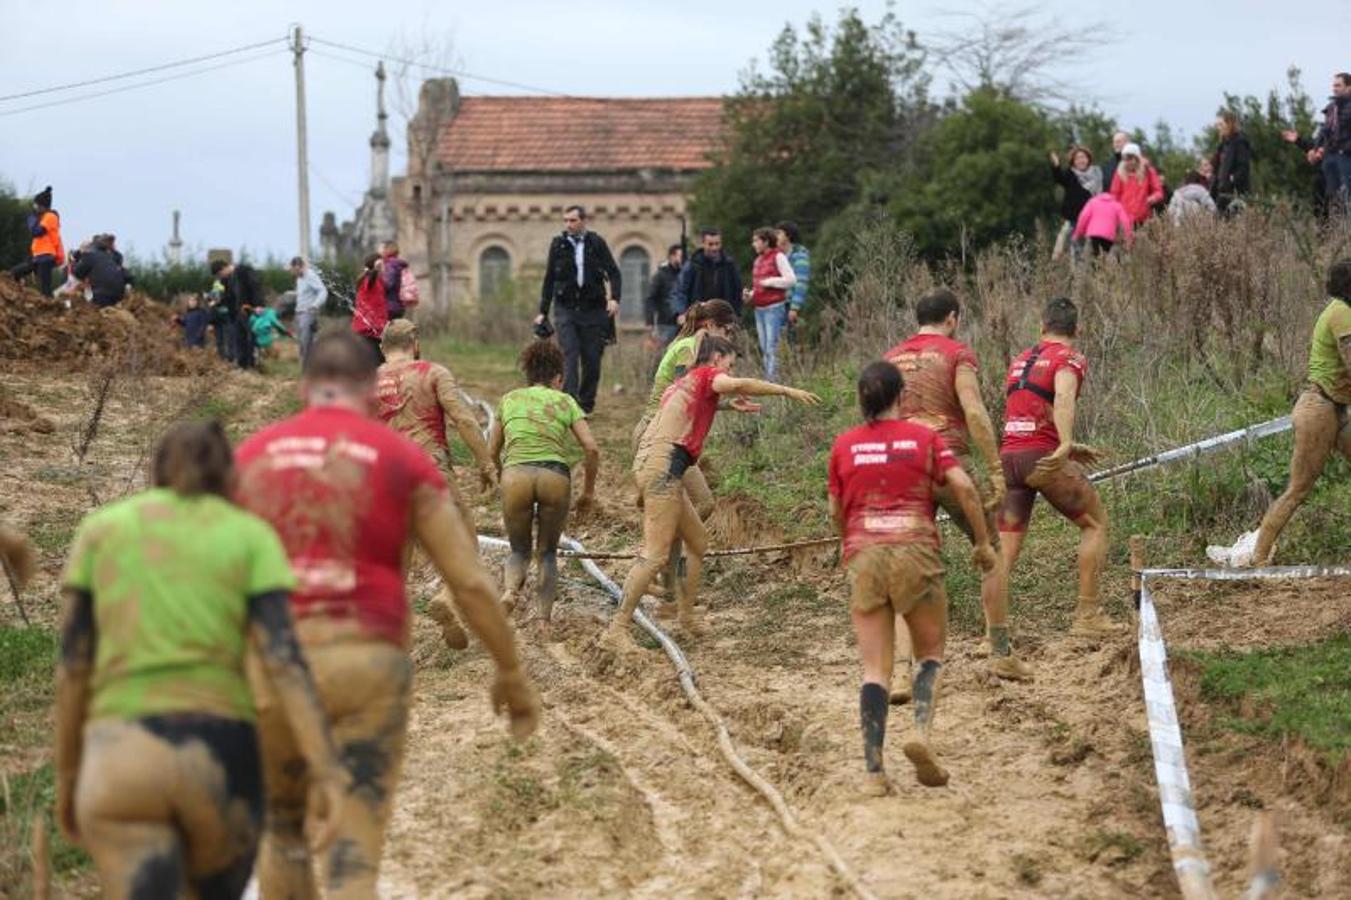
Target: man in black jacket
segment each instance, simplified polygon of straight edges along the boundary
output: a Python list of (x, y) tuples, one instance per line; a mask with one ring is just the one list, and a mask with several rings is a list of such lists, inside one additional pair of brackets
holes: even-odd
[(621, 291), (621, 273), (606, 242), (598, 235), (586, 229), (586, 213), (582, 206), (572, 205), (564, 210), (564, 231), (550, 243), (536, 325), (544, 323), (552, 307), (556, 309), (555, 326), (565, 357), (564, 391), (575, 398), (586, 414), (593, 412), (600, 379), (601, 361), (607, 339), (612, 332), (612, 319), (618, 314)]
[(1311, 139), (1304, 138), (1291, 129), (1281, 133), (1285, 140), (1306, 151), (1308, 161), (1320, 170), (1327, 208), (1351, 211), (1351, 73), (1341, 72), (1333, 76), (1331, 97), (1323, 112), (1323, 120)]
[(125, 294), (128, 280), (120, 259), (99, 235), (89, 247), (81, 250), (72, 270), (73, 277), (89, 283), (93, 303), (100, 308), (109, 307), (119, 303)]
[(671, 303), (671, 298), (683, 265), (684, 249), (681, 244), (672, 244), (668, 249), (667, 261), (657, 268), (650, 281), (647, 294), (644, 299), (644, 324), (652, 327), (652, 335), (661, 350), (670, 344), (678, 330), (675, 311)]
[(711, 299), (722, 299), (729, 303), (739, 317), (742, 307), (742, 279), (734, 261), (723, 249), (723, 238), (720, 231), (711, 228), (701, 231), (701, 248), (695, 251), (682, 269), (670, 302), (680, 321), (691, 304)]
[(227, 356), (242, 369), (254, 368), (254, 341), (248, 318), (252, 309), (263, 306), (265, 301), (257, 274), (249, 265), (228, 263), (223, 260), (216, 260), (211, 263), (211, 274), (225, 286), (223, 303), (227, 311), (226, 335), (227, 343)]

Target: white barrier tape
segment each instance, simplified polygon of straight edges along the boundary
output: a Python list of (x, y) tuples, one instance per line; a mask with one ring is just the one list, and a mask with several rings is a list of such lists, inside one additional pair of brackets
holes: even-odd
[(1142, 579), (1150, 577), (1196, 580), (1236, 581), (1323, 578), (1337, 578), (1351, 576), (1351, 566), (1288, 566), (1284, 567), (1273, 567), (1222, 569), (1163, 568), (1145, 569), (1140, 572)]
[(1292, 420), (1289, 415), (1280, 418), (1208, 438), (1180, 447), (1093, 473), (1087, 477), (1093, 482), (1108, 480), (1128, 474), (1153, 468), (1163, 464), (1196, 458), (1240, 441), (1250, 441), (1285, 432), (1292, 428)]
[(1166, 648), (1158, 621), (1146, 571), (1140, 577), (1139, 640), (1142, 686), (1146, 699), (1149, 730), (1162, 813), (1175, 870), (1184, 898), (1209, 900), (1215, 896), (1202, 846), (1199, 823), (1196, 816), (1173, 694), (1168, 674)]

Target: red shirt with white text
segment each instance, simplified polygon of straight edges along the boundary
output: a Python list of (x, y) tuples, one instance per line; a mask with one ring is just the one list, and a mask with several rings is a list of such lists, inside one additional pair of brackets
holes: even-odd
[(975, 373), (979, 368), (974, 352), (967, 345), (943, 335), (921, 333), (908, 338), (885, 353), (884, 357), (901, 371), (905, 383), (900, 409), (902, 417), (938, 431), (949, 448), (956, 454), (965, 454), (968, 448), (968, 436), (965, 416), (956, 392), (956, 373), (959, 366), (967, 366)]
[[(1052, 402), (1030, 390), (1016, 390), (1007, 396), (1004, 432), (1000, 453), (1034, 450), (1054, 451), (1060, 445), (1060, 436), (1054, 422)], [(1087, 372), (1087, 361), (1083, 354), (1064, 343), (1045, 341), (1024, 352), (1010, 366), (1006, 379), (1006, 391), (1018, 384), (1031, 358), (1037, 355), (1026, 382), (1054, 396), (1056, 374), (1067, 368), (1077, 376), (1076, 398)]]

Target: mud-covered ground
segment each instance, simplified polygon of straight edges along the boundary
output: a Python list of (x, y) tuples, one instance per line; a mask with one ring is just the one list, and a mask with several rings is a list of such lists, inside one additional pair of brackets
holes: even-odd
[[(1177, 894), (1159, 813), (1132, 634), (1108, 643), (1085, 643), (1034, 622), (1018, 623), (1020, 645), (1038, 673), (1033, 684), (1009, 684), (987, 678), (972, 634), (952, 635), (938, 709), (936, 747), (953, 776), (946, 789), (921, 789), (899, 751), (909, 711), (894, 707), (887, 741), (896, 794), (871, 800), (859, 796), (858, 672), (840, 576), (828, 552), (715, 561), (706, 570), (709, 636), (682, 641), (706, 698), (726, 719), (741, 754), (779, 790), (806, 827), (825, 836), (878, 897), (1169, 897)], [(662, 652), (653, 646), (618, 657), (595, 644), (609, 607), (576, 564), (568, 564), (552, 631), (521, 621), (521, 641), (547, 707), (537, 736), (514, 745), (487, 706), (491, 666), (478, 648), (455, 654), (440, 648), (435, 626), (421, 618), (415, 631), (416, 699), (406, 765), (382, 876), (384, 896), (828, 896), (844, 890), (812, 844), (786, 836), (773, 812), (722, 760), (709, 725), (684, 701)], [(49, 625), (54, 620), (56, 577), (74, 525), (92, 504), (137, 487), (149, 443), (175, 415), (186, 412), (223, 415), (237, 436), (294, 408), (294, 386), (284, 379), (232, 373), (192, 378), (136, 378), (103, 389), (94, 376), (53, 372), (0, 375), (0, 388), (51, 422), (51, 429), (0, 428), (0, 516), (34, 535), (43, 571), (26, 596), (30, 616)], [(1303, 775), (1298, 751), (1252, 737), (1214, 734), (1193, 679), (1175, 670), (1201, 824), (1222, 896), (1235, 896), (1246, 886), (1247, 835), (1258, 808), (1281, 812), (1286, 896), (1344, 896), (1351, 891), (1351, 849), (1345, 824)], [(1155, 597), (1170, 649), (1305, 643), (1348, 629), (1351, 607), (1344, 582), (1280, 588), (1190, 585), (1158, 588)], [(593, 423), (605, 453), (600, 511), (568, 530), (589, 546), (633, 550), (639, 533), (623, 478), (628, 437), (640, 403), (632, 390), (603, 396)], [(15, 713), (0, 731), (0, 770), (13, 777), (46, 759), (47, 711)], [(471, 394), (493, 400), (515, 384), (507, 356), (447, 360)], [(745, 503), (716, 522), (714, 546), (775, 536)], [(1024, 565), (1050, 565), (1045, 546), (1062, 555), (1072, 544), (1064, 526), (1047, 522), (1041, 551), (1034, 534)], [(460, 487), (477, 501), (480, 532), (499, 531), (496, 509), (465, 479)], [(86, 874), (64, 882), (74, 894), (97, 894)], [(413, 578), (419, 605), (432, 591), (421, 570)], [(105, 400), (93, 438), (84, 441), (101, 391)], [(18, 623), (7, 598), (0, 624)], [(1205, 744), (1192, 744), (1191, 728), (1205, 729)], [(625, 563), (602, 563), (620, 581)]]

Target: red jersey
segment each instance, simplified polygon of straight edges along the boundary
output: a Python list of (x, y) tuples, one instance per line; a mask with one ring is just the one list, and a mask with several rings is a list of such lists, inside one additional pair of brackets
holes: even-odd
[(839, 501), (844, 517), (843, 556), (846, 562), (857, 552), (871, 545), (921, 543), (937, 548), (941, 540), (934, 520), (933, 486), (946, 484), (948, 471), (960, 465), (937, 432), (918, 424), (903, 420), (886, 420), (868, 423), (845, 432), (835, 440), (830, 459), (828, 479), (829, 493)]
[(956, 392), (955, 380), (958, 366), (967, 366), (978, 372), (978, 363), (974, 353), (967, 345), (942, 335), (921, 333), (911, 337), (887, 351), (884, 357), (901, 371), (905, 383), (900, 409), (902, 417), (938, 431), (949, 448), (956, 454), (965, 454), (968, 449), (968, 433), (964, 414)]
[(720, 397), (713, 388), (713, 381), (723, 371), (711, 365), (704, 365), (690, 370), (670, 385), (662, 395), (659, 411), (653, 425), (658, 429), (657, 438), (682, 446), (694, 461), (698, 460), (720, 402)]
[(235, 453), (240, 475), (237, 497), (240, 505), (270, 522), (280, 537), (299, 583), (290, 600), (297, 619), (316, 616), (353, 620), (370, 635), (404, 645), (408, 631), (408, 607), (404, 590), (402, 554), (409, 535), (414, 492), (424, 487), (443, 494), (449, 489), (431, 457), (414, 443), (375, 420), (350, 410), (317, 406), (260, 431), (241, 444)]
[(351, 326), (354, 333), (367, 337), (378, 339), (382, 336), (388, 317), (384, 288), (380, 278), (375, 278), (371, 283), (364, 275), (359, 279), (353, 311)]
[[(1086, 358), (1074, 348), (1060, 342), (1042, 342), (1018, 356), (1009, 368), (1006, 380), (1007, 397), (1004, 434), (1000, 452), (1036, 450), (1053, 451), (1060, 445), (1060, 436), (1054, 423), (1053, 410), (1056, 374), (1063, 369), (1069, 369), (1077, 375), (1076, 397), (1081, 389), (1087, 368)], [(1026, 371), (1026, 386), (1019, 387)]]

